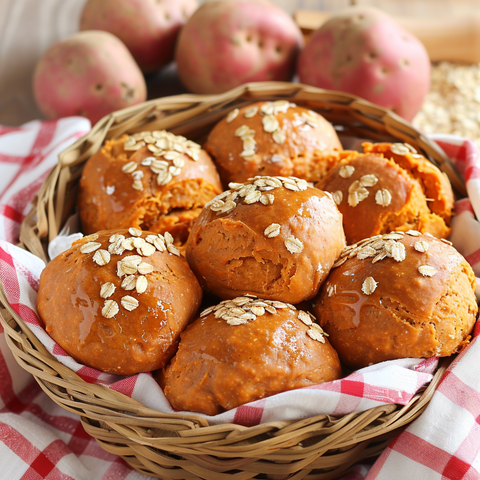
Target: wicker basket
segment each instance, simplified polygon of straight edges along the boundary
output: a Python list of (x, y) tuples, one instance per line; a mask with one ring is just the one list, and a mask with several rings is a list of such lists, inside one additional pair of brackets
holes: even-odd
[[(0, 316), (8, 344), (19, 364), (33, 375), (47, 395), (64, 408), (80, 415), (85, 430), (96, 439), (105, 450), (121, 456), (138, 471), (165, 479), (234, 479), (267, 478), (275, 480), (288, 478), (334, 479), (359, 460), (378, 455), (400, 430), (423, 412), (448, 365), (448, 360), (442, 361), (430, 384), (406, 405), (386, 405), (336, 418), (325, 414), (294, 421), (277, 421), (248, 427), (232, 424), (209, 426), (205, 418), (194, 414), (182, 416), (162, 413), (148, 408), (136, 401), (106, 387), (87, 383), (51, 356), (7, 302), (0, 287)], [(394, 113), (353, 96), (298, 84), (268, 82), (244, 85), (223, 94), (214, 96), (182, 95), (158, 99), (108, 115), (95, 125), (89, 133), (59, 155), (59, 161), (46, 180), (39, 194), (36, 208), (22, 223), (21, 246), (46, 261), (47, 242), (55, 237), (75, 208), (77, 184), (86, 160), (99, 149), (105, 139), (149, 129), (166, 129), (201, 143), (213, 125), (230, 111), (256, 101), (285, 99), (319, 112), (335, 126), (342, 140), (355, 139), (408, 142), (447, 173), (459, 197), (465, 195), (463, 183), (445, 155), (435, 144)]]

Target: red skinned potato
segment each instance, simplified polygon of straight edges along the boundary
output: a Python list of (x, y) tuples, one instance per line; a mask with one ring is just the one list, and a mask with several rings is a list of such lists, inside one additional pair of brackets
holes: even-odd
[(198, 6), (197, 0), (88, 0), (83, 8), (80, 20), (80, 30), (102, 30), (110, 32), (119, 38), (128, 48), (143, 72), (147, 73), (152, 72), (169, 63), (173, 59), (175, 44), (180, 29)]
[(425, 47), (415, 36), (400, 26), (388, 15), (374, 8), (358, 6), (350, 7), (332, 15), (312, 36), (300, 55), (297, 70), (301, 82), (318, 87), (354, 94), (379, 105), (390, 109), (407, 120), (411, 121), (420, 108), (430, 87), (430, 61)]
[(180, 33), (175, 54), (179, 75), (182, 82), (189, 91), (197, 93), (220, 93), (247, 82), (262, 81), (287, 81), (292, 78), (298, 53), (303, 43), (303, 38), (299, 29), (288, 14), (276, 6), (264, 0), (237, 0), (233, 1), (209, 1), (202, 5), (190, 18)]
[(101, 31), (85, 31), (73, 35), (52, 45), (39, 60), (34, 73), (33, 82), (33, 89), (36, 102), (41, 112), (49, 119), (78, 115), (86, 117), (94, 124), (105, 115), (114, 111), (137, 104), (146, 100), (146, 84), (142, 73), (125, 45), (116, 37), (109, 33)]

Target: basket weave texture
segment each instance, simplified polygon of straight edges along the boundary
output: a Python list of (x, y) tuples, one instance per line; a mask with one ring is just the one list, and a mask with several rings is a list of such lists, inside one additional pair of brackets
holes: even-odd
[[(32, 374), (49, 397), (64, 408), (80, 415), (85, 430), (96, 439), (105, 450), (121, 456), (137, 471), (165, 479), (235, 479), (266, 478), (274, 480), (287, 479), (334, 479), (359, 460), (378, 455), (402, 427), (414, 420), (425, 409), (449, 362), (443, 361), (428, 386), (404, 406), (390, 404), (336, 418), (326, 414), (297, 420), (270, 422), (251, 427), (232, 424), (209, 426), (205, 418), (194, 414), (181, 416), (163, 413), (147, 408), (139, 402), (101, 385), (90, 384), (53, 358), (8, 303), (0, 286), (0, 317), (8, 344), (20, 366)], [(368, 140), (409, 143), (446, 173), (458, 195), (463, 196), (465, 189), (462, 181), (443, 152), (437, 145), (395, 114), (352, 95), (291, 83), (263, 82), (244, 85), (221, 95), (205, 96), (188, 94), (157, 99), (108, 115), (95, 125), (89, 133), (59, 155), (58, 165), (53, 169), (40, 190), (36, 207), (23, 222), (21, 232), (21, 246), (47, 262), (47, 243), (56, 237), (67, 219), (75, 210), (77, 187), (85, 162), (100, 148), (105, 139), (117, 137), (125, 133), (164, 129), (202, 143), (213, 126), (230, 111), (260, 100), (276, 101), (285, 99), (318, 112), (335, 126), (342, 141)]]

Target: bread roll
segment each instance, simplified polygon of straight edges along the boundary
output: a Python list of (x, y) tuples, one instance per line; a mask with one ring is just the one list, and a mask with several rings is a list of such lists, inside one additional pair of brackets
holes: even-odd
[(318, 181), (338, 160), (336, 153), (343, 149), (333, 126), (324, 117), (313, 111), (296, 105), (284, 100), (273, 102), (259, 102), (240, 109), (233, 110), (213, 128), (204, 147), (210, 153), (218, 168), (222, 181), (225, 186), (230, 182), (243, 182), (254, 175), (277, 176), (294, 176), (311, 181)]
[(406, 357), (420, 358), (436, 356), (448, 356), (461, 350), (469, 340), (478, 310), (475, 294), (476, 279), (471, 267), (450, 243), (415, 231), (404, 232), (396, 232), (372, 238), (348, 247), (322, 287), (315, 301), (314, 312), (340, 357), (343, 364), (352, 368), (358, 368), (383, 361)]
[(214, 415), (252, 401), (285, 391), (326, 382), (340, 378), (342, 371), (338, 356), (311, 315), (284, 303), (248, 297), (239, 297), (208, 309), (182, 333), (178, 352), (167, 367), (163, 378), (159, 380), (164, 387), (165, 395), (176, 410), (188, 410)]
[(313, 297), (345, 245), (341, 214), (331, 198), (320, 190), (309, 187), (304, 180), (279, 177), (257, 177), (244, 184), (230, 184), (231, 189), (223, 193), (207, 205), (194, 223), (187, 243), (186, 256), (189, 263), (203, 287), (223, 299), (233, 298), (248, 293), (267, 299), (285, 301), (294, 304)]
[(100, 151), (89, 159), (85, 166), (80, 183), (78, 206), (83, 233), (89, 234), (100, 230), (133, 227), (157, 233), (169, 232), (174, 236), (176, 243), (183, 244), (188, 236), (191, 221), (198, 215), (205, 204), (223, 190), (217, 171), (209, 156), (199, 145), (184, 138), (164, 131), (153, 131), (130, 135), (125, 135), (121, 138), (107, 141)]
[(423, 156), (414, 152), (404, 144), (374, 144), (364, 143), (365, 154), (354, 152), (343, 152), (342, 158), (315, 187), (331, 193), (343, 217), (344, 227), (347, 243), (351, 244), (372, 236), (398, 230), (406, 231), (413, 229), (445, 239), (451, 232), (450, 223), (453, 207), (453, 193), (449, 181), (440, 171)]
[(202, 300), (202, 290), (186, 261), (173, 245), (173, 239), (167, 232), (164, 236), (132, 229), (126, 230), (102, 231), (79, 240), (68, 250), (51, 261), (41, 274), (37, 303), (40, 318), (45, 325), (47, 333), (71, 356), (80, 363), (110, 373), (125, 375), (155, 370), (163, 367), (175, 352), (180, 333), (196, 314)]

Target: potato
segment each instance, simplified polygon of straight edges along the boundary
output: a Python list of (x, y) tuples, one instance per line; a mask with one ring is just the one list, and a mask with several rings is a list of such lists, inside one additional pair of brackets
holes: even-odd
[(175, 43), (180, 29), (198, 6), (197, 0), (88, 0), (83, 9), (80, 21), (80, 30), (102, 30), (110, 32), (122, 40), (130, 51), (144, 73), (152, 72), (169, 63), (173, 58)]
[(220, 93), (247, 82), (276, 80), (281, 81), (289, 81), (293, 75), (297, 56), (303, 43), (301, 32), (289, 15), (278, 7), (264, 0), (237, 0), (235, 1), (209, 1), (202, 5), (190, 18), (180, 33), (175, 55), (180, 79), (187, 89), (196, 93)]
[(396, 23), (393, 18), (378, 9), (365, 6), (355, 6), (334, 13), (312, 36), (300, 55), (298, 66), (298, 75), (302, 83), (322, 88), (342, 91), (354, 94), (379, 105), (390, 109), (410, 122), (419, 110), (430, 88), (430, 62), (428, 54), (420, 40)]
[(146, 84), (142, 73), (125, 45), (114, 35), (101, 31), (85, 31), (73, 35), (52, 45), (42, 56), (36, 66), (33, 79), (33, 89), (36, 102), (41, 112), (49, 119), (77, 115), (86, 117), (93, 123), (112, 111), (131, 106), (146, 100)]

